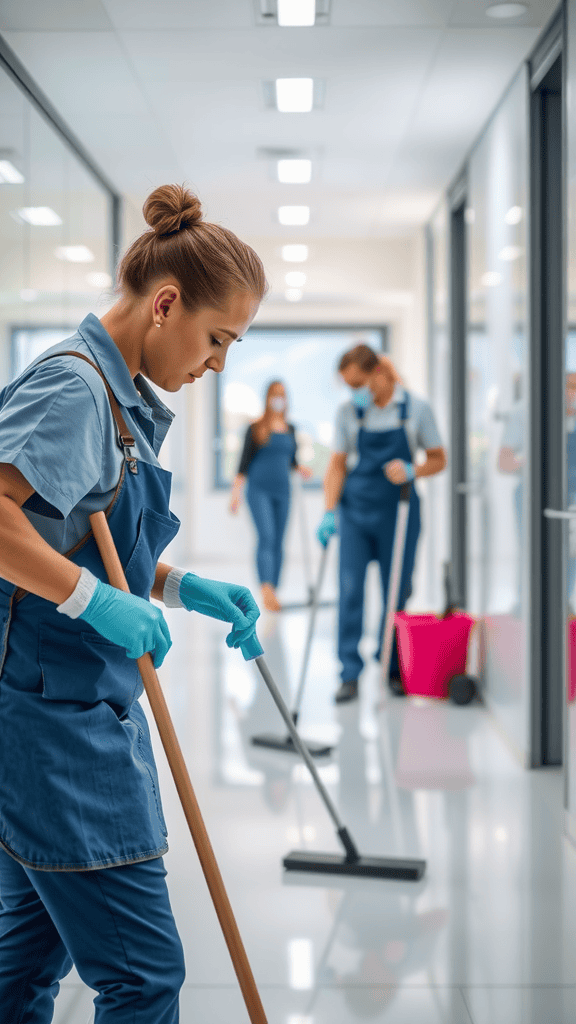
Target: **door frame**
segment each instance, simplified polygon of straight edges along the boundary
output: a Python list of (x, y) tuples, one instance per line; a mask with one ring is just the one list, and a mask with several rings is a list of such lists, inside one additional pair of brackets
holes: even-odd
[[(525, 596), (530, 625), (529, 647), (530, 711), (530, 767), (561, 766), (566, 749), (565, 679), (566, 675), (566, 589), (565, 566), (566, 525), (561, 521), (544, 518), (544, 508), (564, 509), (566, 501), (566, 447), (564, 407), (565, 342), (566, 336), (566, 245), (565, 62), (563, 58), (564, 10), (560, 9), (530, 60), (529, 275), (529, 457), (526, 481), (528, 494), (524, 504), (528, 531), (530, 557)], [(561, 71), (559, 97), (548, 89), (559, 59)], [(552, 191), (562, 197), (560, 206), (547, 202), (551, 195)]]

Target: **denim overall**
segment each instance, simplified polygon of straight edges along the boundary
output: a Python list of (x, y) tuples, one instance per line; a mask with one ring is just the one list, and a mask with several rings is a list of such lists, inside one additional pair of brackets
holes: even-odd
[[(53, 603), (0, 579), (0, 846), (23, 865), (46, 871), (87, 870), (134, 863), (161, 856), (167, 850), (166, 829), (161, 807), (157, 776), (146, 719), (138, 700), (143, 689), (136, 661), (128, 658), (125, 649), (107, 640), (81, 618), (73, 619), (57, 611)], [(106, 515), (131, 593), (149, 600), (159, 555), (178, 532), (179, 520), (169, 511), (170, 472), (132, 457), (130, 436), (117, 403), (100, 369), (93, 364), (105, 382), (125, 457), (120, 478)], [(85, 566), (101, 581), (108, 579), (91, 530), (66, 556), (78, 566)], [(47, 516), (56, 511), (35, 493), (24, 506)]]
[(268, 442), (258, 450), (249, 466), (246, 497), (258, 533), (257, 566), (260, 583), (268, 582), (277, 587), (283, 558), (282, 545), (290, 504), (290, 470), (296, 451), (296, 446), (292, 432), (282, 433), (271, 433)]
[[(358, 434), (358, 463), (346, 478), (340, 504), (340, 558), (339, 655), (342, 665), (342, 678), (344, 682), (357, 679), (364, 665), (357, 649), (362, 633), (365, 574), (370, 561), (377, 560), (380, 565), (384, 608), (380, 632), (381, 646), (386, 610), (386, 603), (400, 488), (388, 480), (382, 467), (391, 460), (400, 459), (411, 464), (412, 457), (404, 425), (409, 415), (409, 397), (406, 391), (399, 407), (400, 427), (383, 431), (367, 431), (361, 425)], [(411, 582), (420, 527), (420, 500), (412, 486), (398, 608), (402, 611), (411, 592)], [(391, 672), (398, 672), (397, 648), (394, 643)], [(360, 419), (365, 410), (358, 410)]]

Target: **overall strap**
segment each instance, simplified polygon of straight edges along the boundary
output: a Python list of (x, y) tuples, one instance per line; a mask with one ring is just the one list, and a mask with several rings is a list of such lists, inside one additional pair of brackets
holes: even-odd
[[(110, 387), (106, 378), (98, 366), (84, 355), (75, 351), (68, 352), (56, 353), (38, 361), (43, 362), (61, 355), (71, 355), (82, 359), (92, 365), (104, 382), (119, 436), (119, 445), (123, 450), (125, 458), (114, 494), (105, 512), (106, 518), (108, 518), (117, 501), (124, 478), (126, 464), (132, 473), (138, 473), (136, 457), (131, 454), (130, 449), (135, 443), (134, 439), (128, 429), (116, 399)], [(71, 549), (64, 553), (64, 557), (69, 557), (82, 547), (92, 535), (92, 528)], [(22, 588), (17, 588), (13, 596), (14, 603), (19, 603), (29, 592)]]
[(38, 363), (64, 355), (74, 356), (87, 362), (96, 370), (104, 382), (112, 412), (118, 432), (118, 445), (122, 448), (127, 465), (131, 472), (136, 474), (138, 472), (136, 456), (132, 454), (131, 450), (135, 445), (135, 441), (127, 426), (116, 399), (105, 376), (97, 364), (81, 353), (73, 351), (55, 353), (42, 359)]

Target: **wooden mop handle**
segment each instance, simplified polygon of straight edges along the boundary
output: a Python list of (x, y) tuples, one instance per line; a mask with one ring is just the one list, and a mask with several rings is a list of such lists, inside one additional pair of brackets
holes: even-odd
[[(171, 718), (154, 666), (151, 654), (147, 653), (137, 660), (142, 679), (181, 802), (239, 983), (245, 1002), (251, 1024), (267, 1024), (267, 1020), (236, 922), (196, 798)], [(111, 585), (125, 592), (130, 592), (104, 512), (100, 511), (89, 515), (91, 527)]]

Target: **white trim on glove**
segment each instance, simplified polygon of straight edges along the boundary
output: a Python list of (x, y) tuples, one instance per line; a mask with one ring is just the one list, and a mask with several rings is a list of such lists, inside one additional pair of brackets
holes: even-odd
[(56, 610), (67, 615), (72, 618), (77, 618), (83, 614), (90, 602), (99, 581), (86, 567), (82, 567), (80, 577), (75, 588), (69, 597), (61, 604), (57, 606)]
[(187, 571), (179, 568), (172, 568), (166, 578), (163, 590), (163, 601), (166, 606), (172, 608), (181, 608), (186, 607), (180, 597), (179, 591), (181, 582)]

